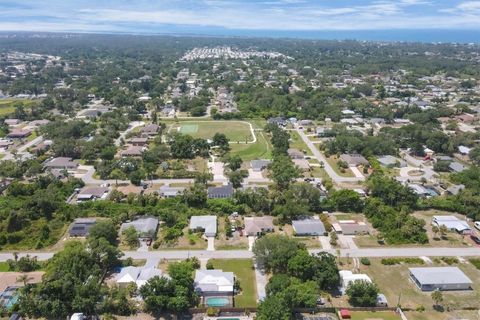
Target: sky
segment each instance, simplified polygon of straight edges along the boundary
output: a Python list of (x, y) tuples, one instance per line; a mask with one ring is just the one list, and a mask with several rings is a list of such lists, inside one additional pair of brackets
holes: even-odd
[(307, 37), (324, 32), (336, 32), (340, 35), (358, 32), (377, 34), (390, 30), (394, 34), (402, 32), (413, 35), (413, 30), (441, 34), (469, 32), (480, 41), (480, 1), (454, 0), (16, 0), (0, 0), (0, 31), (90, 32), (101, 33), (182, 33), (224, 35), (303, 35)]

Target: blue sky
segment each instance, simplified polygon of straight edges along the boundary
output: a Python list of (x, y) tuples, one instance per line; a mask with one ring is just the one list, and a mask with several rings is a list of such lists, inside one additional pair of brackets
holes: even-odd
[(238, 32), (261, 33), (267, 30), (283, 32), (309, 32), (333, 30), (342, 32), (356, 30), (402, 30), (406, 29), (449, 30), (471, 30), (480, 31), (480, 1), (450, 0), (43, 0), (0, 0), (0, 31), (54, 31), (87, 32), (173, 33), (178, 32), (205, 33), (222, 30), (225, 34)]

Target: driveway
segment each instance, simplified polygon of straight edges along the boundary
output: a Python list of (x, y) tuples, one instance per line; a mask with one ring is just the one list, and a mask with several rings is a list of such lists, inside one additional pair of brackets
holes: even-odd
[(248, 251), (252, 251), (253, 250), (253, 246), (255, 242), (256, 238), (255, 236), (248, 236)]
[(358, 168), (359, 167), (350, 167), (351, 170), (355, 176), (356, 177), (361, 179), (365, 177), (364, 176), (360, 171)]
[(222, 182), (223, 183), (228, 181), (228, 180), (224, 175), (224, 163), (222, 162), (218, 162), (210, 161), (212, 162), (208, 162), (208, 167), (210, 171), (213, 175), (214, 176), (213, 180), (218, 182)]
[(255, 268), (255, 273), (256, 281), (257, 293), (258, 301), (262, 301), (266, 296), (266, 292), (265, 288), (268, 281), (268, 280), (266, 276), (263, 271), (259, 268), (257, 263), (254, 264)]
[(322, 247), (325, 250), (331, 250), (332, 248), (329, 237), (324, 236), (320, 236), (318, 237)]
[(214, 237), (207, 237), (207, 243), (208, 243), (207, 247), (207, 251), (215, 251), (214, 243), (215, 239)]
[(358, 249), (358, 247), (355, 243), (354, 240), (354, 236), (351, 236), (339, 234), (338, 237), (338, 241), (341, 247), (345, 249)]

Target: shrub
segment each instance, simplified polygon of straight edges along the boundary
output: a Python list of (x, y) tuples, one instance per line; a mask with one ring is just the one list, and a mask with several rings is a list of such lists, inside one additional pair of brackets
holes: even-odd
[(364, 257), (360, 259), (360, 261), (362, 264), (367, 266), (371, 264), (370, 260), (368, 258)]
[(213, 263), (210, 261), (208, 261), (206, 265), (206, 269), (209, 270), (213, 270), (214, 268)]
[(480, 270), (480, 258), (472, 258), (468, 260), (470, 261), (469, 262), (478, 269)]
[(459, 262), (459, 260), (455, 257), (441, 257), (440, 260), (441, 261), (449, 265), (458, 264)]
[(389, 265), (404, 264), (416, 264), (423, 265), (425, 262), (420, 258), (384, 258), (381, 260), (381, 264), (385, 265)]
[(219, 313), (219, 309), (210, 307), (207, 310), (207, 314), (209, 317), (213, 317), (218, 315)]

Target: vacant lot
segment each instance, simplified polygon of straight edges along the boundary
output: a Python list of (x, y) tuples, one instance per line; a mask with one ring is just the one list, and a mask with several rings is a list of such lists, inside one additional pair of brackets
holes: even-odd
[(329, 163), (333, 170), (339, 175), (345, 177), (354, 177), (354, 175), (352, 171), (348, 168), (341, 170), (338, 166), (337, 164), (339, 159), (335, 156), (331, 156), (327, 158), (326, 158), (328, 163)]
[(363, 312), (351, 312), (351, 319), (354, 320), (373, 320), (371, 319), (380, 320), (400, 320), (401, 318), (399, 315), (394, 312), (365, 312), (361, 311)]
[(210, 259), (209, 262), (211, 262), (215, 269), (220, 269), (227, 272), (233, 272), (240, 283), (241, 290), (240, 294), (235, 296), (235, 307), (256, 307), (256, 286), (254, 268), (252, 259), (231, 259), (227, 260), (221, 259)]
[[(429, 210), (425, 211), (417, 211), (413, 213), (414, 216), (425, 221), (425, 228), (430, 243), (424, 244), (385, 245), (378, 243), (375, 233), (373, 235), (359, 236), (355, 237), (355, 243), (360, 247), (379, 247), (383, 246), (404, 247), (471, 247), (476, 245), (470, 238), (469, 236), (463, 236), (455, 232), (449, 232), (442, 238), (439, 233), (435, 235), (432, 231), (432, 227), (431, 223), (433, 215), (454, 215), (456, 214), (434, 210)], [(465, 217), (460, 215), (455, 215), (462, 221)], [(472, 224), (470, 222), (472, 230), (474, 229)]]
[[(390, 305), (396, 305), (399, 299), (402, 307), (414, 309), (423, 306), (428, 311), (433, 311), (433, 303), (430, 292), (421, 292), (410, 279), (408, 268), (413, 267), (448, 266), (445, 264), (411, 265), (400, 265), (386, 266), (381, 264), (380, 259), (370, 259), (372, 265), (368, 266), (361, 265), (361, 272), (368, 274), (371, 278), (379, 287), (381, 293), (385, 294)], [(478, 307), (478, 302), (480, 298), (480, 272), (472, 265), (467, 263), (457, 265), (473, 282), (473, 290), (469, 291), (455, 291), (443, 292), (444, 308), (459, 309), (474, 307)]]
[(34, 104), (35, 102), (36, 101), (28, 100), (0, 100), (0, 116), (8, 115), (14, 112), (15, 110), (15, 104), (19, 102), (26, 106), (30, 106)]
[(233, 155), (239, 155), (244, 161), (248, 161), (256, 159), (271, 159), (271, 153), (272, 147), (269, 140), (268, 136), (263, 132), (256, 132), (257, 142), (252, 144), (238, 143), (234, 143), (230, 144), (231, 151), (229, 152)]
[(190, 135), (196, 138), (210, 139), (217, 133), (224, 133), (232, 143), (239, 142), (243, 143), (253, 141), (253, 136), (252, 136), (249, 123), (237, 121), (183, 121), (172, 125), (171, 132), (178, 132)]

